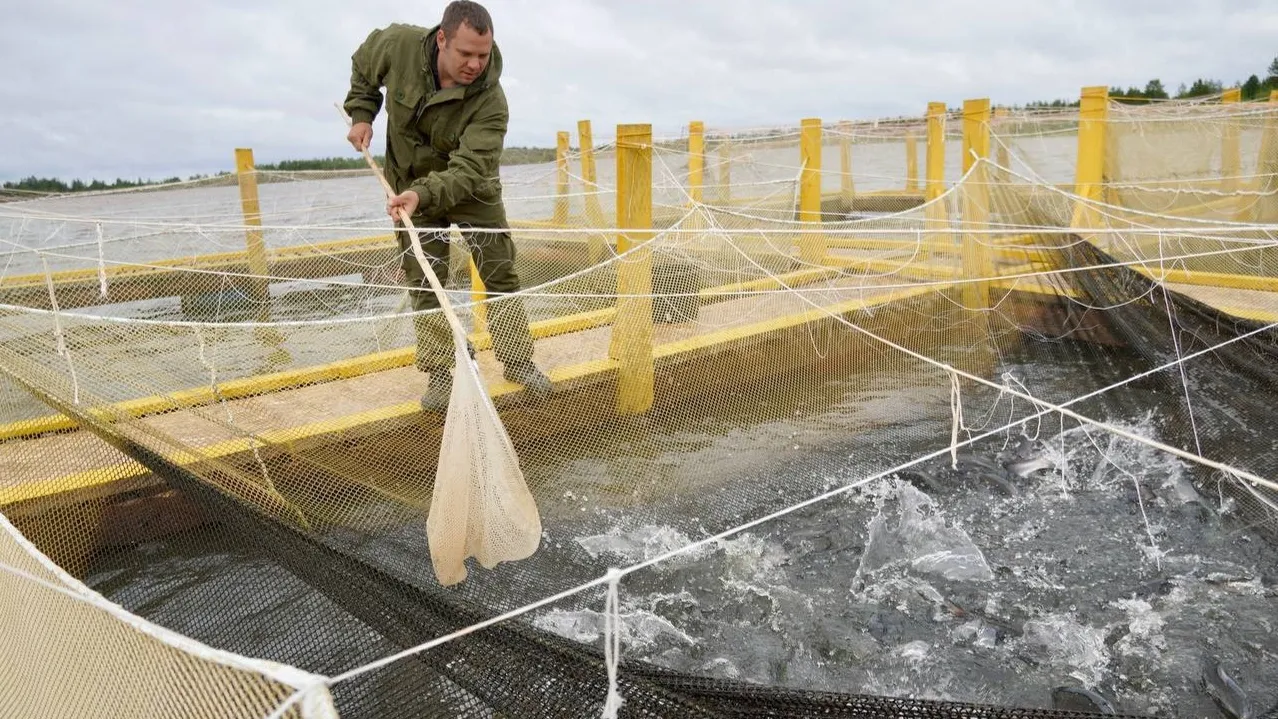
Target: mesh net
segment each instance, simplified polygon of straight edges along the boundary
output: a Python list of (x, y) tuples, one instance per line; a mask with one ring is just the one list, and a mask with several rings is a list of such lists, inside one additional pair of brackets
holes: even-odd
[[(0, 583), (5, 630), (2, 642), (5, 688), (0, 698), (0, 708), (6, 716), (91, 716), (148, 717), (159, 716), (212, 717), (265, 716), (280, 710), (279, 716), (312, 719), (336, 718), (331, 698), (319, 678), (294, 669), (219, 651), (155, 625), (112, 604), (52, 563), (4, 518), (0, 516), (0, 559), (7, 579)], [(298, 691), (306, 696), (288, 709), (282, 705)]]
[[(1052, 716), (1110, 698), (1122, 712), (1201, 713), (1234, 698), (1226, 681), (1200, 688), (1199, 654), (1209, 653), (1258, 700), (1273, 690), (1275, 645), (1223, 630), (1205, 646), (1188, 641), (1226, 612), (1257, 618), (1271, 610), (1275, 487), (1275, 172), (1274, 105), (1209, 102), (1127, 106), (1102, 100), (1077, 110), (1007, 112), (978, 104), (917, 118), (776, 128), (712, 128), (656, 139), (633, 125), (565, 150), (559, 163), (503, 168), (507, 228), (452, 226), (422, 235), (449, 253), (437, 266), (471, 347), (440, 346), (440, 310), (415, 310), (405, 287), (414, 258), (388, 226), (381, 187), (370, 173), (262, 173), (145, 191), (18, 200), (0, 206), (5, 242), (0, 298), (0, 509), (16, 529), (4, 551), (5, 663), (31, 672), (32, 686), (0, 688), (0, 705), (38, 700), (64, 714), (109, 715), (117, 704), (91, 687), (129, 688), (193, 716), (320, 716), (329, 695), (339, 716), (601, 715), (668, 716)], [(448, 411), (424, 411), (422, 357), (442, 353), (463, 364), (473, 348), (479, 390), (489, 394), (534, 504), (541, 541), (531, 557), (497, 564), (468, 560), (463, 581), (441, 583), (432, 565), (442, 545), (427, 523), (449, 521), (434, 480), (442, 459), (492, 455), (476, 398), (454, 395)], [(527, 340), (554, 390), (542, 399), (506, 371)], [(74, 645), (85, 668), (59, 660)], [(107, 633), (128, 652), (97, 643)]]

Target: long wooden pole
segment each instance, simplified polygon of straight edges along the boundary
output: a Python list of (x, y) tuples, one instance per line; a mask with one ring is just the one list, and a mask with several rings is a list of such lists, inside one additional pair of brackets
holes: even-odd
[[(408, 230), (413, 252), (424, 272), (454, 333), (456, 342), (464, 343), (466, 333), (460, 321), (454, 312), (440, 283), (421, 247), (418, 232), (407, 213), (402, 208), (398, 208), (398, 218)], [(385, 178), (381, 170), (367, 149), (361, 148), (362, 155), (382, 186), (388, 199), (393, 198), (396, 194)], [(342, 107), (335, 103), (349, 127), (352, 126), (352, 120)], [(459, 355), (464, 355), (469, 359), (468, 352), (460, 352)]]

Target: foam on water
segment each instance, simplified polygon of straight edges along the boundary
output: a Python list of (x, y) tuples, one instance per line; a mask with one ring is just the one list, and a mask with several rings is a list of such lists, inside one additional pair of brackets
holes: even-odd
[[(1274, 565), (1274, 549), (1222, 525), (1232, 519), (1212, 498), (1198, 494), (1182, 461), (1141, 444), (1077, 428), (1020, 439), (1021, 458), (1030, 451), (1033, 470), (1006, 474), (1014, 493), (974, 471), (951, 471), (949, 456), (920, 468), (910, 477), (892, 477), (627, 578), (622, 585), (623, 608), (650, 611), (695, 642), (653, 642), (653, 620), (641, 617), (627, 651), (672, 669), (806, 688), (1048, 707), (1052, 686), (1078, 686), (1100, 691), (1124, 711), (1184, 715), (1214, 711), (1196, 682), (1203, 655), (1216, 655), (1252, 688), (1261, 705), (1278, 658), (1278, 641), (1269, 639), (1274, 590), (1261, 567)], [(645, 559), (688, 542), (688, 538), (668, 526), (652, 526), (576, 539), (593, 556), (615, 564)], [(962, 461), (979, 468), (1011, 461), (1000, 454), (999, 442)], [(1122, 427), (1125, 431), (1156, 437), (1154, 419), (1146, 415)], [(679, 601), (647, 601), (673, 593)]]

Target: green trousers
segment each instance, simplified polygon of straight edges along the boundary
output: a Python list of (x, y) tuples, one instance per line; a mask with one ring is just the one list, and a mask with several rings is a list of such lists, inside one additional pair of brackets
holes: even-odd
[[(483, 226), (494, 227), (491, 222), (476, 222), (464, 212), (454, 212), (448, 217), (427, 221), (413, 217), (423, 251), (442, 286), (446, 287), (449, 276), (449, 226), (456, 223), (461, 229), (488, 296), (512, 294), (520, 290), (520, 280), (515, 267), (515, 247), (509, 231), (484, 231)], [(533, 342), (526, 313), (520, 297), (508, 297), (487, 302), (487, 327), (491, 336), (495, 357), (505, 366), (532, 361)], [(417, 344), (415, 365), (418, 369), (427, 373), (451, 367), (454, 363), (454, 349), (452, 337), (445, 315), (438, 311), (414, 317)], [(439, 302), (412, 249), (409, 232), (396, 231), (408, 288), (414, 312), (439, 309)], [(489, 205), (483, 215), (500, 214), (500, 224), (493, 229), (505, 228), (504, 212), (495, 213)], [(402, 224), (396, 221), (396, 226), (402, 230)]]

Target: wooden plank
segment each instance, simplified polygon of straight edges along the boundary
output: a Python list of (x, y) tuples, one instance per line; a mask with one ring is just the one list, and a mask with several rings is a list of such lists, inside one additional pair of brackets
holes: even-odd
[(1176, 283), (1167, 283), (1169, 289), (1196, 299), (1231, 315), (1262, 322), (1278, 322), (1278, 295), (1273, 292), (1223, 287), (1214, 287)]
[[(1278, 322), (1278, 293), (1177, 283), (1167, 283), (1168, 288), (1178, 293), (1191, 297), (1233, 316), (1264, 322)], [(1037, 278), (1020, 278), (1013, 280), (1002, 280), (993, 284), (1000, 290), (1025, 292), (1050, 296), (1078, 297), (1078, 293), (1072, 290), (1064, 290), (1042, 282)]]

